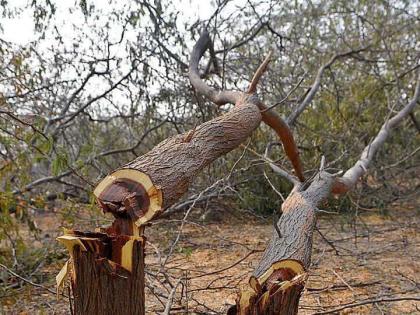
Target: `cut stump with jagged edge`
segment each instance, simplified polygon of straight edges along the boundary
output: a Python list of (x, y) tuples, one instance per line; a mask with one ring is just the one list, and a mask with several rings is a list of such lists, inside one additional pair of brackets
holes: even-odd
[(302, 264), (298, 260), (289, 259), (274, 263), (267, 271), (258, 278), (251, 276), (249, 282), (249, 287), (241, 291), (237, 300), (237, 304), (228, 311), (228, 314), (247, 315), (255, 315), (259, 314), (270, 315), (288, 315), (297, 314), (299, 298), (304, 287), (304, 283), (306, 279), (307, 275)]
[(69, 252), (71, 257), (57, 276), (57, 288), (63, 287), (66, 277), (70, 276), (70, 285), (74, 299), (73, 306), (75, 315), (92, 314), (124, 315), (126, 314), (141, 315), (145, 314), (144, 295), (144, 257), (145, 237), (137, 235), (117, 235), (112, 227), (96, 232), (84, 232), (67, 230), (64, 235), (56, 239), (65, 245)]

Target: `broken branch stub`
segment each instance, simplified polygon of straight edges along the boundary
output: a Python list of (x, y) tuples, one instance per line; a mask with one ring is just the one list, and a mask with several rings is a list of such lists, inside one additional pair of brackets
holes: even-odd
[[(279, 116), (270, 111), (261, 113), (264, 107), (255, 94), (257, 83), (266, 69), (270, 58), (270, 54), (257, 71), (251, 83), (248, 93), (236, 91), (220, 91), (209, 86), (201, 79), (198, 68), (199, 62), (204, 53), (212, 45), (208, 32), (203, 32), (192, 52), (189, 67), (190, 80), (196, 91), (218, 105), (229, 103), (236, 105), (227, 113), (202, 124), (186, 133), (173, 136), (163, 141), (148, 152), (111, 173), (100, 182), (94, 191), (97, 200), (103, 211), (111, 213), (116, 218), (111, 226), (95, 233), (70, 232), (59, 239), (68, 247), (72, 257), (71, 264), (66, 265), (58, 278), (62, 282), (63, 274), (72, 269), (72, 284), (76, 314), (120, 314), (122, 310), (127, 314), (144, 314), (144, 238), (140, 236), (144, 225), (180, 199), (199, 172), (219, 157), (233, 150), (246, 140), (259, 125), (262, 119), (277, 132), (284, 144), (286, 153), (291, 160), (298, 177), (303, 180), (303, 172), (295, 143), (290, 129)], [(252, 281), (253, 287), (266, 301), (268, 297), (264, 292), (276, 294), (279, 288), (285, 289), (285, 282), (278, 286), (278, 280), (293, 281), (302, 274), (303, 270), (297, 263), (279, 264), (275, 262), (268, 275), (259, 276)]]
[(306, 274), (302, 265), (299, 261), (291, 259), (286, 259), (275, 263), (262, 275), (258, 277), (252, 276), (249, 281), (249, 288), (243, 290), (237, 300), (237, 305), (227, 314), (249, 315), (264, 314), (268, 315), (289, 314), (297, 314), (299, 297), (304, 285), (306, 278)]
[(139, 170), (127, 168), (117, 170), (106, 177), (98, 184), (94, 191), (94, 194), (104, 212), (109, 212), (113, 214), (115, 218), (126, 219), (130, 221), (136, 221), (140, 218), (150, 219), (162, 210), (162, 193), (158, 186), (155, 186), (149, 176)]
[(117, 218), (126, 218), (135, 222), (137, 226), (143, 225), (159, 215), (162, 211), (176, 202), (187, 190), (193, 178), (206, 166), (219, 157), (229, 152), (241, 144), (258, 126), (262, 119), (275, 130), (284, 144), (285, 150), (292, 163), (298, 177), (303, 182), (303, 169), (300, 161), (299, 154), (290, 129), (280, 116), (271, 111), (261, 113), (260, 110), (265, 108), (254, 93), (258, 82), (266, 69), (272, 55), (270, 53), (257, 71), (252, 80), (248, 93), (236, 91), (221, 91), (207, 85), (200, 77), (198, 68), (200, 60), (207, 49), (211, 48), (213, 44), (207, 31), (203, 31), (191, 54), (189, 68), (189, 74), (190, 82), (199, 93), (218, 105), (229, 103), (234, 103), (235, 107), (226, 114), (204, 123), (189, 132), (166, 139), (144, 155), (125, 165), (105, 178), (97, 187), (94, 192), (99, 204), (105, 212), (110, 212)]

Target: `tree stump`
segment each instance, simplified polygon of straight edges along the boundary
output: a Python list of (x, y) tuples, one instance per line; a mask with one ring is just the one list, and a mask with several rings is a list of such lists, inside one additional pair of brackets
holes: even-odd
[(66, 231), (65, 235), (58, 238), (69, 250), (71, 257), (65, 274), (69, 269), (72, 293), (74, 300), (73, 312), (77, 315), (97, 314), (104, 315), (145, 315), (144, 286), (144, 257), (145, 237), (139, 235), (137, 230), (137, 235), (117, 234), (123, 232), (130, 232), (129, 223), (118, 219), (110, 228), (97, 232)]
[(310, 268), (313, 232), (316, 222), (316, 215), (317, 205), (329, 194), (335, 178), (326, 172), (320, 172), (309, 186), (301, 185), (292, 192), (281, 206), (282, 215), (276, 223), (279, 231), (273, 229), (272, 237), (261, 259), (249, 281), (249, 287), (242, 291), (237, 300), (237, 304), (230, 310), (230, 314), (247, 315), (255, 315), (259, 314), (270, 315), (293, 315), (298, 314), (298, 304), (307, 277), (306, 270)]

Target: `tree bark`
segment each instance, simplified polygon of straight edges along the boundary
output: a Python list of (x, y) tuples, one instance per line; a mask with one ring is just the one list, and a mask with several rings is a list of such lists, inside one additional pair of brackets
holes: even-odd
[(166, 208), (176, 202), (187, 190), (194, 177), (206, 166), (219, 157), (231, 151), (244, 141), (258, 126), (261, 121), (261, 115), (256, 104), (256, 98), (252, 96), (246, 96), (241, 98), (234, 108), (226, 114), (204, 123), (189, 132), (166, 139), (144, 155), (139, 157), (108, 176), (98, 185), (94, 192), (104, 211), (113, 213), (117, 217), (128, 217), (139, 226), (152, 219)]
[(331, 175), (322, 171), (315, 179), (307, 189), (297, 188), (290, 194), (281, 207), (282, 214), (277, 224), (280, 233), (273, 228), (272, 238), (263, 255), (249, 282), (249, 287), (241, 292), (236, 304), (236, 312), (241, 315), (272, 314), (297, 314), (299, 299), (303, 289), (306, 278), (306, 270), (310, 267), (313, 231), (316, 221), (316, 211), (318, 203), (329, 195), (334, 179)]
[(274, 229), (272, 238), (249, 282), (249, 287), (241, 292), (235, 307), (231, 308), (228, 313), (244, 315), (257, 314), (297, 314), (299, 299), (304, 286), (305, 272), (310, 266), (313, 230), (316, 222), (316, 209), (318, 204), (331, 193), (344, 193), (353, 187), (361, 176), (366, 172), (376, 153), (382, 146), (393, 129), (412, 112), (420, 96), (420, 73), (418, 73), (415, 91), (412, 100), (391, 118), (387, 119), (374, 139), (363, 151), (359, 160), (339, 179), (324, 171), (324, 162), (321, 163), (321, 171), (315, 177), (311, 184), (305, 189), (305, 184), (297, 184), (291, 193), (282, 205), (282, 214), (277, 224), (278, 230)]
[(74, 315), (96, 314), (105, 315), (145, 315), (144, 290), (144, 247), (145, 237), (100, 233), (84, 233), (76, 231), (71, 231), (58, 238), (69, 249), (71, 256), (71, 266), (70, 279), (74, 303)]

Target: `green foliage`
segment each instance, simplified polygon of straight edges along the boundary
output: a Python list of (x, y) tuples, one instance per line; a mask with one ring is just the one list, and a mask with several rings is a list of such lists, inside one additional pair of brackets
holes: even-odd
[(67, 153), (64, 149), (61, 148), (56, 150), (56, 154), (54, 159), (52, 160), (51, 167), (51, 171), (54, 176), (56, 176), (60, 173), (68, 168), (69, 163), (69, 159)]
[(186, 256), (187, 259), (190, 259), (192, 254), (193, 254), (193, 248), (189, 247), (178, 247), (178, 252)]

